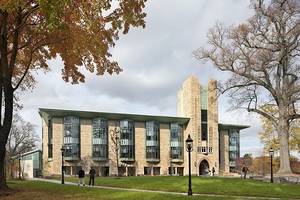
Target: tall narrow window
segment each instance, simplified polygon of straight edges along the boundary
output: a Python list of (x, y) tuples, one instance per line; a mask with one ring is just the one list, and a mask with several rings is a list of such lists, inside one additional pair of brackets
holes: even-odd
[(208, 119), (207, 115), (208, 105), (208, 88), (205, 86), (201, 86), (200, 90), (200, 94), (201, 112), (201, 132), (200, 137), (201, 135), (201, 140), (207, 140), (208, 136), (208, 130), (207, 125)]
[(106, 160), (108, 156), (108, 130), (107, 121), (106, 119), (98, 118), (94, 118), (92, 121), (92, 128), (93, 126), (92, 133), (92, 158), (95, 160)]
[(207, 122), (207, 110), (201, 110), (201, 139), (203, 140), (207, 140), (208, 133)]
[(135, 156), (135, 152), (134, 137), (135, 137), (134, 132), (134, 122), (129, 120), (124, 120), (120, 121), (120, 160), (123, 161), (134, 161)]
[(149, 121), (151, 122), (146, 122), (146, 157), (147, 161), (159, 161), (160, 157), (160, 130), (159, 123), (155, 121)]
[(52, 143), (53, 139), (52, 124), (52, 119), (49, 119), (48, 122), (48, 158), (51, 158), (49, 159), (53, 158), (53, 141)]
[(240, 155), (239, 135), (239, 131), (235, 129), (231, 129), (230, 131), (229, 129), (229, 163), (230, 169), (233, 173), (234, 172), (236, 165), (236, 160)]
[(177, 123), (171, 123), (171, 136), (170, 140), (171, 140), (170, 146), (171, 150), (171, 154), (170, 155), (172, 160), (182, 160), (183, 158), (183, 136), (182, 127)]
[(78, 117), (70, 116), (66, 117), (64, 117), (64, 139), (65, 155), (65, 159), (68, 160), (75, 160), (79, 159), (80, 155), (80, 122)]

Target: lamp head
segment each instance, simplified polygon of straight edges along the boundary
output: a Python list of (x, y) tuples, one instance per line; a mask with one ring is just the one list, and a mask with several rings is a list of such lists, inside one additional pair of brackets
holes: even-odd
[(273, 148), (270, 148), (269, 153), (270, 156), (274, 156), (274, 152)]
[(186, 147), (187, 151), (191, 151), (193, 147), (193, 141), (191, 137), (190, 138), (190, 134), (189, 134), (187, 139), (186, 140)]

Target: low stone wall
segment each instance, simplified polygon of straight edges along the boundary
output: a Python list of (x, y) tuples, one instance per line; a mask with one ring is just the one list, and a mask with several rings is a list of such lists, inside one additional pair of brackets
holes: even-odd
[[(273, 178), (274, 183), (285, 183), (296, 184), (300, 184), (300, 175), (293, 175), (295, 174), (289, 175), (277, 175), (275, 174)], [(270, 182), (270, 175), (266, 175), (268, 176), (255, 176), (249, 177), (253, 179), (262, 181), (266, 182)]]

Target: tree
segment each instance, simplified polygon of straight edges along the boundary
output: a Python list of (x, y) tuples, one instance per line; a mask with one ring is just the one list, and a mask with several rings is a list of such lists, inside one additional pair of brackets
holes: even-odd
[[(233, 108), (244, 108), (249, 112), (253, 112), (263, 116), (268, 119), (274, 124), (279, 135), (280, 151), (280, 168), (278, 174), (292, 173), (289, 160), (289, 131), (291, 122), (300, 117), (298, 106), (300, 97), (299, 65), (300, 47), (299, 34), (300, 36), (300, 5), (298, 1), (294, 0), (275, 0), (271, 1), (253, 0), (251, 6), (254, 11), (254, 15), (245, 22), (237, 26), (226, 27), (218, 22), (209, 32), (208, 35), (208, 47), (198, 49), (194, 53), (197, 58), (205, 61), (210, 60), (218, 70), (229, 72), (231, 76), (220, 88), (222, 93), (228, 92), (233, 104)], [(276, 116), (260, 108), (267, 105), (275, 106), (278, 111)]]
[(115, 125), (114, 129), (110, 130), (110, 136), (112, 143), (112, 150), (115, 156), (116, 165), (117, 173), (116, 175), (118, 176), (120, 175), (119, 172), (119, 157), (120, 141), (120, 131), (118, 127), (118, 125), (116, 122)]
[(60, 56), (64, 64), (62, 71), (62, 78), (67, 82), (77, 83), (84, 82), (85, 77), (82, 72), (82, 68), (88, 69), (88, 71), (97, 75), (102, 75), (107, 72), (110, 74), (114, 73), (118, 73), (122, 71), (117, 62), (111, 60), (111, 55), (108, 48), (115, 46), (115, 41), (119, 38), (120, 32), (127, 33), (131, 27), (145, 26), (144, 19), (146, 15), (143, 10), (145, 5), (145, 0), (117, 0), (115, 4), (110, 0), (59, 0), (1, 0), (0, 5), (0, 97), (1, 106), (0, 115), (0, 189), (7, 188), (4, 175), (5, 148), (12, 123), (14, 94), (18, 88), (25, 89), (32, 87), (34, 84), (33, 72), (40, 69), (49, 70), (46, 60)]
[(18, 156), (19, 155), (32, 150), (36, 147), (36, 143), (37, 143), (39, 139), (35, 131), (35, 126), (32, 124), (23, 120), (23, 118), (17, 114), (14, 114), (13, 118), (12, 125), (8, 139), (6, 150), (7, 152), (7, 163), (6, 161), (7, 166), (11, 166), (13, 162), (14, 157)]
[[(254, 158), (252, 163), (250, 167), (249, 168), (250, 172), (255, 175), (259, 175), (266, 176), (264, 175), (270, 174), (270, 157), (268, 156), (262, 156)], [(278, 170), (279, 166), (279, 162), (278, 159), (274, 159), (273, 164), (273, 166), (274, 170)]]
[[(274, 124), (268, 119), (262, 116), (261, 117), (263, 131), (259, 133), (260, 140), (261, 140), (264, 145), (264, 149), (267, 153), (271, 147), (272, 148), (277, 151), (279, 151), (279, 136), (276, 130), (276, 128)], [(290, 125), (289, 134), (289, 146), (290, 150), (296, 150), (300, 151), (300, 138), (299, 140), (300, 134), (300, 123), (299, 119), (295, 119), (297, 120), (292, 121)], [(268, 105), (261, 109), (268, 111), (266, 112), (271, 113), (275, 116), (278, 112), (279, 111), (277, 109)]]
[(29, 122), (24, 121), (24, 120), (20, 115), (16, 114), (14, 114), (13, 118), (12, 125), (8, 139), (7, 146), (7, 154), (9, 158), (19, 155), (32, 150), (37, 147), (36, 146), (36, 142), (37, 143), (39, 139), (37, 135), (36, 136), (35, 126)]
[(82, 158), (80, 162), (80, 164), (82, 167), (82, 169), (86, 172), (84, 173), (88, 173), (92, 166), (93, 167), (95, 164), (91, 156), (86, 156)]

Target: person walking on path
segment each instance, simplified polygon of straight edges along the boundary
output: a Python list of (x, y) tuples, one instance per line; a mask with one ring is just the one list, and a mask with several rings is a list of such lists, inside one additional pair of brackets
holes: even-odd
[(246, 179), (247, 174), (248, 170), (249, 169), (245, 166), (242, 167), (243, 178)]
[(212, 176), (216, 175), (215, 174), (215, 168), (213, 166), (212, 171)]
[(78, 172), (79, 181), (78, 186), (83, 185), (81, 186), (85, 186), (85, 180), (84, 182), (85, 173), (83, 169), (80, 169)]
[(94, 181), (96, 173), (95, 169), (91, 168), (89, 172), (90, 177), (89, 181), (89, 185), (93, 184), (91, 185), (94, 186)]

